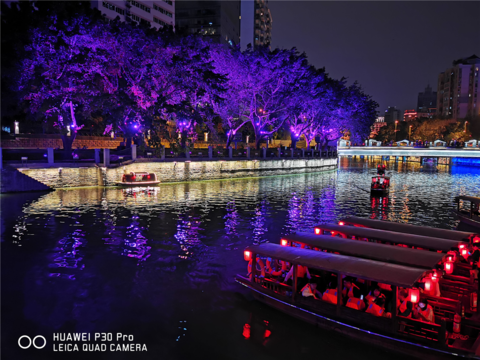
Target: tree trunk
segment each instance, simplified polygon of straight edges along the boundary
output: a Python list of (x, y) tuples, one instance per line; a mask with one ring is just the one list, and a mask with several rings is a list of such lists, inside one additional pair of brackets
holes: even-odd
[(126, 139), (125, 144), (126, 148), (131, 148), (132, 138), (131, 136), (127, 136)]
[(310, 149), (310, 144), (311, 140), (307, 137), (305, 136), (306, 143), (307, 147), (307, 151), (311, 150)]
[(230, 146), (232, 139), (231, 135), (227, 135), (226, 148), (227, 150), (229, 146)]
[(260, 145), (262, 138), (257, 136), (256, 135), (255, 142), (255, 146), (256, 150), (259, 150), (260, 149)]
[(72, 136), (62, 135), (62, 141), (64, 150), (64, 154), (63, 156), (64, 160), (71, 160), (73, 159), (72, 150), (72, 146), (76, 136), (76, 132), (72, 130), (71, 135)]

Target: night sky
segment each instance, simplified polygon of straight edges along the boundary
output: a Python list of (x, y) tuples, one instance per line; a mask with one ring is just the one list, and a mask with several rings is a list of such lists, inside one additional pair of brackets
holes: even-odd
[(424, 90), (428, 82), (436, 92), (438, 74), (450, 66), (453, 60), (475, 54), (480, 57), (480, 2), (393, 2), (389, 1), (365, 2), (361, 1), (349, 2), (338, 2), (268, 1), (273, 20), (272, 47), (289, 48), (294, 47), (307, 54), (311, 63), (317, 67), (325, 67), (327, 72), (334, 78), (348, 77), (349, 83), (357, 80), (362, 86), (380, 105), (378, 109), (381, 115), (387, 106), (396, 106), (402, 110), (416, 108), (418, 93)]

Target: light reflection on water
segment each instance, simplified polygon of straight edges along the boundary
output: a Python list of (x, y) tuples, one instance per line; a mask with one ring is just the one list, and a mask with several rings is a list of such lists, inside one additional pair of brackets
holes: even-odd
[[(72, 190), (58, 190), (28, 201), (21, 195), (2, 196), (2, 306), (10, 310), (3, 315), (2, 346), (17, 357), (16, 339), (29, 328), (41, 333), (84, 331), (121, 331), (134, 334), (137, 341), (147, 343), (150, 357), (167, 358), (183, 358), (208, 354), (213, 358), (286, 358), (321, 355), (335, 359), (355, 356), (362, 359), (380, 359), (386, 357), (384, 352), (350, 341), (345, 348), (345, 338), (318, 330), (252, 301), (245, 291), (232, 281), (235, 274), (247, 272), (241, 250), (251, 243), (278, 242), (281, 235), (297, 231), (311, 231), (316, 223), (337, 221), (341, 216), (354, 215), (454, 229), (458, 222), (452, 212), (454, 197), (459, 194), (480, 195), (480, 168), (422, 168), (417, 164), (389, 163), (392, 175), (392, 186), (389, 198), (371, 199), (368, 189), (377, 162), (355, 161), (343, 158), (338, 172), (176, 184), (167, 184), (148, 189), (87, 188)], [(56, 354), (46, 351), (35, 358), (55, 358)], [(7, 215), (4, 210), (7, 205), (12, 209)]]

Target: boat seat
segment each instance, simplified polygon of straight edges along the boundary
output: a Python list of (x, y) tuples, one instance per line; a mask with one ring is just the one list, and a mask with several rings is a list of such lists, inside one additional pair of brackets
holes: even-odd
[(364, 301), (358, 298), (352, 297), (350, 297), (347, 302), (346, 307), (352, 308), (353, 309), (362, 311), (365, 309), (365, 305)]
[(372, 303), (373, 304), (370, 304), (366, 311), (366, 313), (369, 313), (380, 317), (384, 315), (384, 309), (377, 305)]
[(329, 289), (323, 294), (322, 299), (322, 300), (333, 304), (337, 304), (337, 291), (333, 289)]

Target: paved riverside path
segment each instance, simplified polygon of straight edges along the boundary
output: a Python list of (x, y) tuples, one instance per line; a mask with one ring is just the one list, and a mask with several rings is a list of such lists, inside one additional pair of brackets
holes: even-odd
[(427, 158), (434, 157), (446, 158), (449, 157), (480, 158), (480, 149), (464, 149), (436, 148), (417, 148), (407, 147), (403, 148), (393, 147), (378, 147), (352, 147), (348, 148), (344, 147), (339, 147), (337, 150), (339, 156), (359, 155), (370, 156), (402, 156), (423, 157)]

